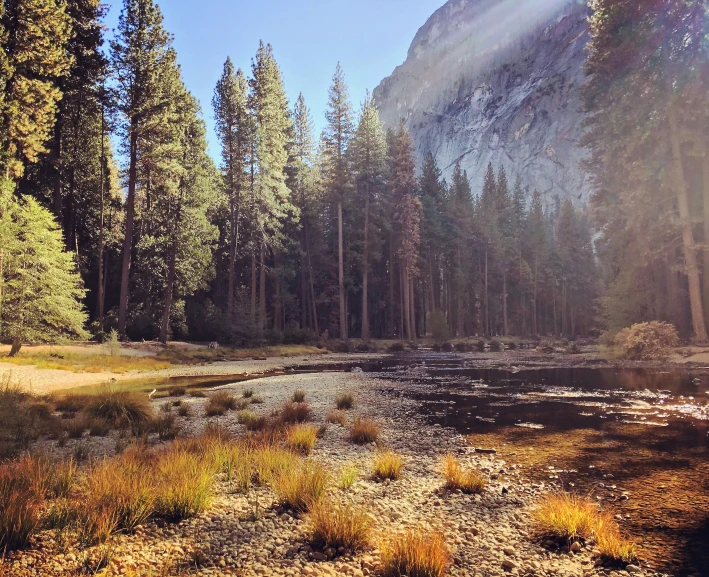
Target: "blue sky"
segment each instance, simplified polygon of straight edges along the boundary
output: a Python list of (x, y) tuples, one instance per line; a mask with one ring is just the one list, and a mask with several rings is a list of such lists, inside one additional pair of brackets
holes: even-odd
[[(282, 73), (291, 105), (301, 90), (313, 115), (318, 136), (323, 125), (328, 90), (337, 62), (341, 61), (347, 80), (354, 109), (358, 110), (366, 89), (371, 90), (405, 60), (407, 50), (417, 30), (445, 0), (269, 0), (242, 2), (231, 0), (163, 0), (158, 2), (164, 15), (166, 29), (175, 35), (175, 46), (187, 86), (200, 101), (207, 124), (210, 152), (216, 160), (220, 152), (213, 132), (212, 93), (228, 54), (237, 66), (248, 72), (260, 39), (271, 43)], [(110, 33), (116, 26), (122, 3), (118, 1), (111, 2), (106, 21)]]

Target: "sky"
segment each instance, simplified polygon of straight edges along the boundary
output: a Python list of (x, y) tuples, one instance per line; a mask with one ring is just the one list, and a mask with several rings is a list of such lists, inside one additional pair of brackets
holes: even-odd
[[(187, 87), (201, 103), (208, 130), (209, 150), (215, 160), (219, 158), (219, 147), (213, 130), (214, 122), (211, 103), (214, 87), (221, 73), (226, 56), (230, 56), (235, 65), (250, 73), (251, 58), (255, 55), (260, 40), (271, 43), (282, 74), (291, 106), (301, 91), (312, 114), (317, 136), (322, 131), (329, 87), (338, 61), (343, 67), (354, 109), (358, 110), (367, 89), (371, 90), (405, 60), (408, 48), (417, 31), (445, 0), (265, 0), (253, 1), (217, 0), (158, 0), (164, 19), (164, 27), (174, 35), (174, 43)], [(106, 18), (109, 39), (117, 24), (122, 2), (113, 0)]]

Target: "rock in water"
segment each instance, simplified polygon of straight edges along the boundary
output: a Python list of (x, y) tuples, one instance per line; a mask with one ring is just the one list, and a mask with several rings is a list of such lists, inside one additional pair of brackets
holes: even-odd
[(546, 202), (551, 202), (556, 194), (580, 204), (589, 199), (591, 184), (579, 164), (586, 154), (579, 141), (583, 134), (580, 89), (585, 79), (583, 68), (589, 36), (585, 2), (577, 0), (553, 0), (546, 2), (507, 0), (448, 0), (418, 31), (409, 49), (406, 61), (373, 91), (384, 124), (395, 128), (401, 118), (413, 137), (419, 162), (430, 150), (448, 181), (457, 161), (467, 172), (475, 193), (481, 190), (488, 163), (506, 168), (511, 185), (519, 172), (524, 183), (539, 190)]

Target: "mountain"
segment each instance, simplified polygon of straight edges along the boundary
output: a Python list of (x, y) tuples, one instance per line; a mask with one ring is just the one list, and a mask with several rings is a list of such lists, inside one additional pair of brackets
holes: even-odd
[(525, 184), (538, 189), (549, 203), (557, 195), (581, 205), (591, 194), (591, 182), (579, 164), (586, 154), (579, 142), (583, 134), (580, 89), (584, 81), (583, 66), (589, 35), (586, 3), (576, 0), (450, 0), (433, 14), (417, 33), (409, 49), (406, 60), (372, 92), (386, 126), (396, 127), (401, 118), (412, 135), (419, 160), (429, 151), (433, 153), (445, 177), (449, 177), (457, 161), (466, 170), (475, 190), (480, 190), (488, 163), (504, 166), (512, 180), (519, 173)]

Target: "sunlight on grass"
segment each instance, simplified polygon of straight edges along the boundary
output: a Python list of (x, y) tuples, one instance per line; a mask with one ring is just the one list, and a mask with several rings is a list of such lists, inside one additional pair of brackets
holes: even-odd
[(157, 359), (174, 364), (197, 364), (208, 363), (224, 359), (232, 361), (266, 357), (286, 357), (317, 354), (327, 354), (327, 350), (305, 345), (281, 345), (254, 348), (238, 349), (223, 347), (216, 349), (201, 348), (197, 349), (189, 349), (169, 346), (157, 355)]
[(444, 537), (439, 531), (424, 531), (420, 529), (413, 529), (384, 541), (381, 545), (382, 573), (387, 577), (439, 577), (444, 574), (450, 562), (450, 553), (446, 545)]
[(103, 372), (119, 374), (123, 374), (132, 371), (149, 371), (166, 369), (171, 367), (172, 363), (166, 360), (150, 357), (145, 357), (121, 355), (112, 356), (107, 354), (86, 354), (71, 352), (51, 353), (47, 352), (35, 353), (30, 352), (26, 353), (20, 352), (17, 356), (11, 357), (4, 355), (0, 356), (0, 362), (23, 366), (35, 366), (39, 369), (48, 369), (61, 370), (79, 373), (99, 373)]

